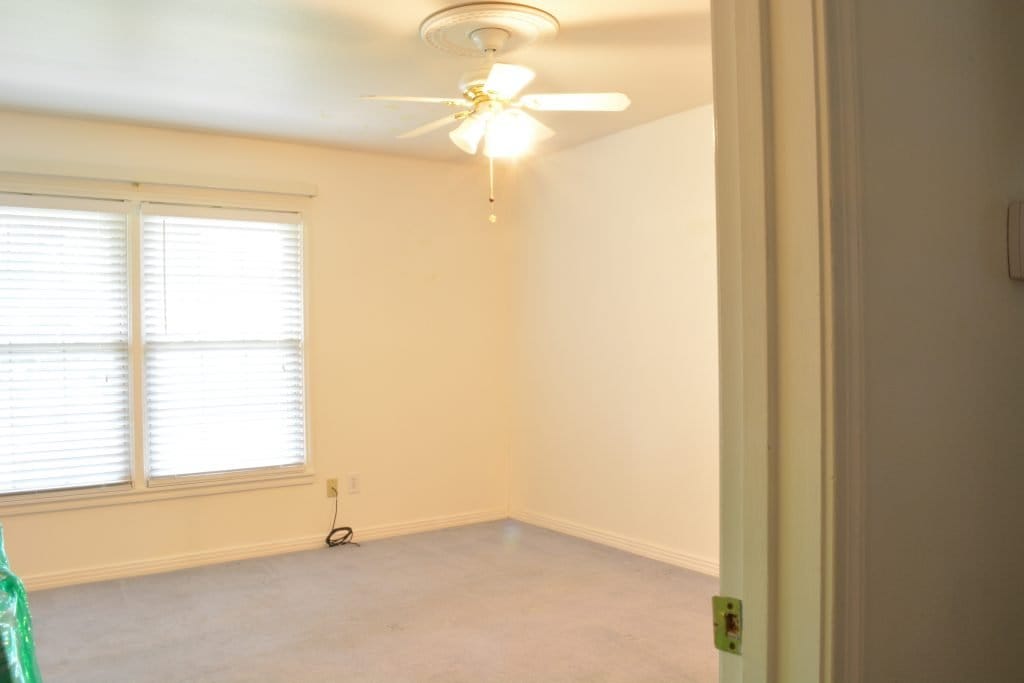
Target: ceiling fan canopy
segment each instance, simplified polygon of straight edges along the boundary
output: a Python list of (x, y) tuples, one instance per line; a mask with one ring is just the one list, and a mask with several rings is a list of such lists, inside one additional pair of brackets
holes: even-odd
[(490, 158), (518, 157), (527, 152), (535, 143), (553, 136), (555, 132), (525, 110), (608, 112), (622, 111), (630, 105), (629, 97), (622, 93), (559, 93), (518, 95), (535, 79), (535, 73), (526, 66), (495, 62), (497, 55), (557, 34), (558, 22), (551, 14), (535, 8), (517, 4), (484, 2), (449, 8), (431, 15), (420, 25), (420, 36), (426, 43), (444, 51), (466, 56), (487, 56), (491, 68), (465, 74), (460, 83), (461, 97), (369, 96), (363, 99), (442, 104), (461, 110), (401, 134), (399, 138), (416, 137), (455, 123), (460, 124), (448, 134), (455, 145), (468, 154), (477, 154), (483, 142), (483, 153)]

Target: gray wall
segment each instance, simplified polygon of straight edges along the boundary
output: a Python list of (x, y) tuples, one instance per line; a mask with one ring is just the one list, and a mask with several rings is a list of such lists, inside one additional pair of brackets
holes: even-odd
[(866, 681), (1024, 681), (1024, 663), (1016, 653), (1024, 642), (1021, 588), (1024, 562), (1024, 283), (1012, 283), (1006, 275), (1005, 221), (1008, 201), (1024, 198), (1024, 2), (1005, 0), (869, 0), (858, 5), (862, 95), (868, 459)]

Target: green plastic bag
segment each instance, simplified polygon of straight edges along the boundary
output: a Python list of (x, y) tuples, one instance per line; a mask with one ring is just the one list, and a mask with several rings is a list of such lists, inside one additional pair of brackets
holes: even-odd
[(43, 683), (39, 673), (35, 655), (31, 621), (25, 589), (21, 581), (10, 569), (3, 543), (3, 529), (0, 525), (0, 683)]

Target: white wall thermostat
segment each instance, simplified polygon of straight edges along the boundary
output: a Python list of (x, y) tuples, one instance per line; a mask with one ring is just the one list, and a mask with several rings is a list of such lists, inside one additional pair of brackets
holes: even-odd
[(1008, 247), (1008, 257), (1009, 275), (1011, 279), (1024, 280), (1024, 201), (1011, 202), (1008, 213), (1007, 239)]

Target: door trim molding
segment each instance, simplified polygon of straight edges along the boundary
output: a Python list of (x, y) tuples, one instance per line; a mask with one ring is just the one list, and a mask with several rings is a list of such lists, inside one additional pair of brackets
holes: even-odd
[[(788, 671), (815, 669), (823, 680), (861, 683), (863, 654), (864, 510), (866, 478), (864, 448), (865, 403), (859, 91), (855, 3), (850, 0), (814, 0), (797, 8), (781, 0), (716, 0), (711, 7), (717, 141), (716, 173), (718, 213), (721, 424), (721, 590), (744, 598), (744, 654), (720, 656), (720, 680), (729, 683), (759, 683), (776, 679), (781, 666)], [(820, 393), (816, 400), (794, 395), (792, 377), (785, 378), (788, 393), (780, 393), (780, 352), (792, 369), (794, 348), (810, 348), (806, 334), (819, 334), (818, 358)], [(782, 580), (791, 591), (800, 575), (820, 579), (815, 597), (819, 623), (806, 630), (796, 618), (798, 607), (777, 600)], [(817, 329), (797, 328), (793, 311), (812, 315), (806, 296), (794, 289), (793, 271), (779, 271), (780, 257), (791, 267), (818, 269)], [(786, 521), (779, 517), (780, 478), (791, 488), (802, 477), (820, 477), (820, 498), (787, 502)], [(800, 515), (813, 515), (821, 524), (810, 553), (781, 554), (797, 547)], [(821, 414), (807, 430), (818, 430), (818, 442), (793, 419), (794, 411), (811, 410), (815, 400)], [(818, 225), (795, 229), (793, 221), (807, 216), (813, 201)], [(816, 231), (817, 251), (799, 249), (800, 236)], [(806, 641), (785, 642), (798, 633), (819, 636), (817, 650)], [(808, 175), (799, 160), (809, 153), (817, 164)], [(818, 129), (804, 137), (798, 122), (811, 121)], [(815, 62), (810, 77), (801, 51)], [(776, 149), (776, 137), (785, 134), (785, 146)], [(783, 307), (790, 321), (780, 329)]]
[(826, 566), (831, 579), (827, 598), (829, 606), (826, 628), (827, 678), (846, 683), (863, 682), (866, 491), (866, 463), (865, 440), (866, 412), (863, 289), (862, 167), (860, 158), (861, 114), (856, 8), (851, 0), (816, 0), (820, 19), (818, 32), (823, 43), (819, 51), (826, 85), (820, 99), (824, 105), (821, 117), (828, 155), (821, 167), (828, 193), (825, 260), (831, 275), (825, 283), (829, 291), (828, 301), (830, 391), (825, 398), (830, 404), (829, 454), (826, 471), (830, 480), (831, 506), (827, 506), (833, 533), (826, 548)]
[(730, 683), (758, 683), (770, 680), (775, 646), (772, 570), (775, 543), (774, 468), (776, 441), (775, 353), (772, 221), (771, 104), (769, 94), (767, 0), (716, 0), (711, 6), (716, 142), (716, 174), (719, 293), (720, 397), (720, 586), (723, 594), (741, 596), (744, 604), (744, 655), (720, 655), (719, 680)]

